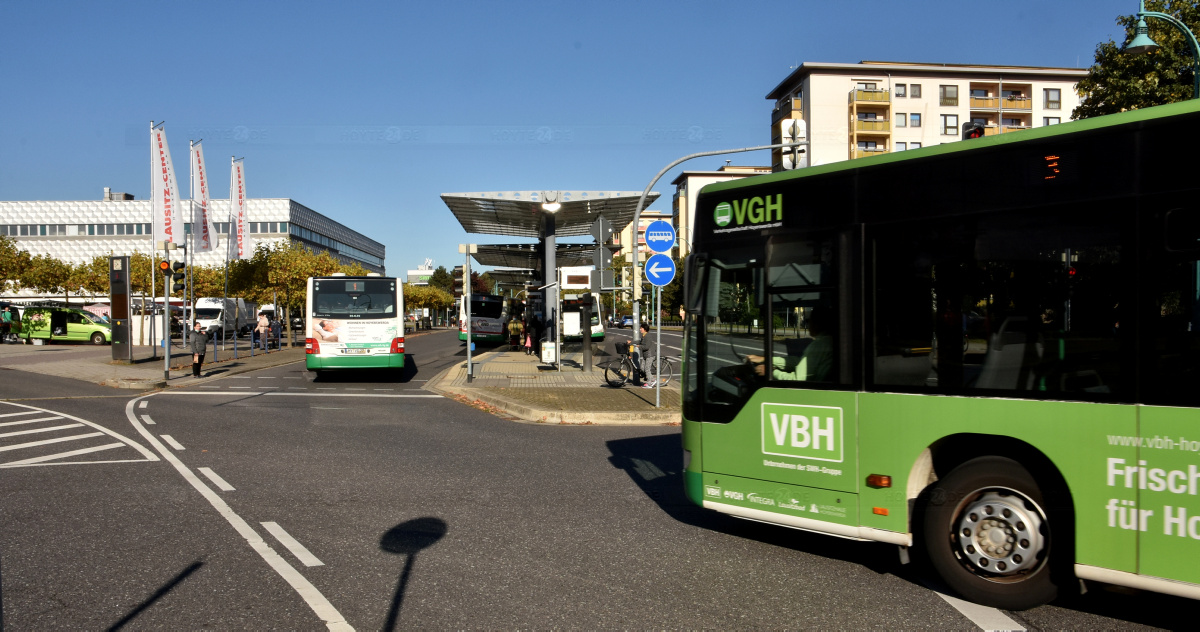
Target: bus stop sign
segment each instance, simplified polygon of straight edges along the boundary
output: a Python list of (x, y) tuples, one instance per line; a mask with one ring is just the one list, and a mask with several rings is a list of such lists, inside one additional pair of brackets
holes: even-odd
[(652, 251), (658, 253), (665, 253), (670, 251), (674, 246), (676, 239), (676, 234), (675, 230), (671, 224), (662, 220), (656, 220), (648, 225), (645, 231), (645, 241), (648, 248)]

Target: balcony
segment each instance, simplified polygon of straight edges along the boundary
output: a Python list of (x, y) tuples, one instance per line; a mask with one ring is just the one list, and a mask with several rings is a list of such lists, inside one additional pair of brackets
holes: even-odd
[(883, 103), (890, 102), (890, 90), (879, 90), (855, 89), (850, 92), (850, 100), (853, 102), (868, 102)]
[(978, 97), (972, 96), (970, 99), (970, 107), (973, 109), (999, 109), (1000, 105), (1000, 97)]
[(789, 118), (803, 118), (801, 99), (796, 98), (790, 99), (782, 99), (776, 103), (775, 107), (772, 113), (772, 125), (781, 120)]
[(946, 97), (942, 96), (944, 97), (939, 97), (939, 105), (942, 106), (956, 107), (959, 103), (959, 100), (957, 96), (951, 97)]
[(1001, 128), (1001, 133), (1008, 133), (1021, 131), (1033, 128), (1031, 126), (1023, 125), (1019, 126), (1007, 125), (1003, 125)]
[(1002, 101), (1002, 106), (1004, 109), (1027, 110), (1032, 110), (1032, 99), (1029, 97), (1011, 97), (1004, 97)]
[(886, 133), (890, 132), (890, 121), (883, 119), (867, 119), (863, 120), (856, 120), (855, 130), (859, 132), (871, 132)]
[(984, 129), (984, 136), (991, 136), (1000, 134), (1001, 130), (999, 126), (995, 125), (985, 125), (983, 129)]
[(851, 147), (851, 159), (861, 158), (888, 153), (888, 149), (885, 147), (865, 148)]

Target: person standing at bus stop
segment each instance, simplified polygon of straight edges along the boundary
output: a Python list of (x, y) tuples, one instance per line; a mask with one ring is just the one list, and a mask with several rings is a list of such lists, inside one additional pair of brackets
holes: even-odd
[(189, 342), (193, 353), (192, 375), (195, 379), (201, 377), (201, 369), (204, 359), (208, 342), (208, 334), (203, 329), (199, 321), (193, 322), (193, 329), (192, 336)]

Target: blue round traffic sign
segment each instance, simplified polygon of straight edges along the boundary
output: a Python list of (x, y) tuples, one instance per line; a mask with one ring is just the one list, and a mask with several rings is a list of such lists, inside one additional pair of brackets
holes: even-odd
[(645, 231), (645, 241), (648, 248), (652, 251), (658, 253), (665, 253), (670, 251), (674, 247), (676, 240), (676, 232), (672, 225), (668, 222), (661, 220), (656, 220), (648, 225)]
[(662, 287), (672, 282), (676, 274), (676, 267), (674, 261), (668, 256), (664, 254), (657, 254), (650, 257), (646, 262), (644, 270), (647, 278), (651, 284)]

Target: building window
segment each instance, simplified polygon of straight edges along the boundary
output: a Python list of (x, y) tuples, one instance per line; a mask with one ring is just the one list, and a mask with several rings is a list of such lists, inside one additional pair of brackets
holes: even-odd
[(857, 145), (860, 150), (874, 150), (878, 147), (876, 141), (858, 141)]
[(910, 98), (920, 98), (922, 95), (921, 84), (910, 84)]
[(1061, 109), (1061, 93), (1060, 89), (1044, 89), (1044, 109)]
[(958, 131), (958, 115), (941, 115), (942, 125), (942, 135), (957, 135)]
[(974, 98), (984, 98), (988, 97), (986, 89), (970, 89), (970, 96)]
[(1009, 127), (1025, 127), (1024, 123), (1020, 119), (1014, 118), (1002, 118), (1002, 125)]
[(124, 235), (125, 233), (125, 226), (122, 224), (117, 224), (116, 226), (115, 224), (116, 234), (119, 235)]
[(954, 85), (941, 85), (939, 88), (939, 102), (941, 106), (958, 106), (958, 86)]
[(1043, 126), (1058, 125), (1061, 121), (1061, 117), (1043, 117)]
[(906, 84), (895, 84), (895, 96), (898, 98), (902, 98), (906, 97), (907, 89)]
[(289, 227), (287, 222), (280, 222), (279, 225), (279, 232), (284, 233), (286, 233), (285, 234), (289, 232)]
[(857, 89), (862, 90), (876, 90), (876, 83), (857, 82)]
[(921, 113), (911, 113), (910, 116), (910, 127), (916, 128), (921, 127)]
[(897, 113), (895, 119), (895, 127), (901, 128), (906, 127), (907, 121), (907, 113)]
[(259, 231), (258, 229), (259, 223), (255, 222), (249, 222), (248, 224), (250, 233), (258, 233)]
[(909, 145), (909, 149), (918, 149), (922, 147), (922, 143), (918, 142), (910, 142)]
[(876, 120), (878, 114), (874, 112), (859, 112), (857, 115), (858, 120)]
[(904, 142), (896, 142), (895, 145), (895, 151), (905, 151), (907, 148), (907, 144)]

